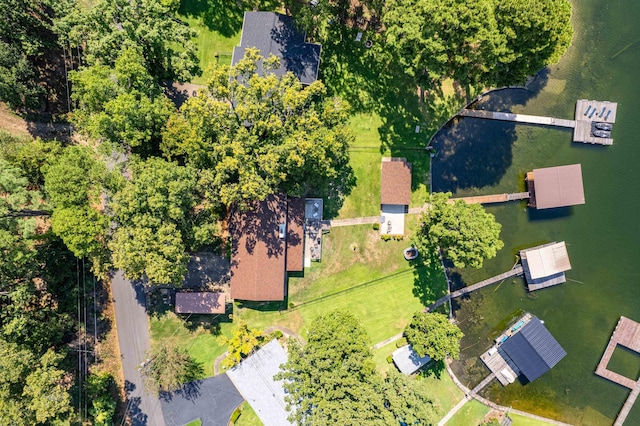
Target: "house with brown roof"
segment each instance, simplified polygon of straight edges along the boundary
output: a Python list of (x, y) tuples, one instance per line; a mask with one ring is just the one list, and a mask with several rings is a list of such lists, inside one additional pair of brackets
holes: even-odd
[(385, 157), (382, 159), (381, 182), (381, 224), (380, 228), (381, 234), (396, 235), (404, 235), (404, 216), (408, 211), (411, 195), (411, 175), (412, 165), (404, 158), (393, 158)]
[(287, 272), (303, 271), (303, 237), (304, 199), (291, 199), (281, 193), (268, 196), (264, 201), (255, 203), (246, 211), (234, 210), (229, 218), (229, 229), (232, 239), (231, 273), (231, 297), (238, 300), (255, 301), (281, 301), (285, 299), (287, 292), (286, 286)]

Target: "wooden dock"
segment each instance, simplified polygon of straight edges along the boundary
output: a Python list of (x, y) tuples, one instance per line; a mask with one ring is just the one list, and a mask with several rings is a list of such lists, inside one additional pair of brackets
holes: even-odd
[(621, 426), (624, 422), (640, 393), (640, 379), (636, 381), (609, 370), (607, 367), (617, 345), (623, 346), (633, 351), (640, 353), (640, 323), (634, 321), (628, 318), (621, 316), (612, 335), (599, 364), (596, 369), (595, 373), (604, 378), (632, 390), (615, 420), (614, 426)]
[(597, 122), (611, 124), (615, 123), (617, 112), (617, 103), (605, 101), (586, 100), (582, 99), (577, 101), (575, 112), (575, 121), (576, 125), (574, 129), (573, 140), (575, 142), (603, 145), (613, 145), (613, 138), (601, 138), (593, 136), (592, 133), (595, 129), (593, 124)]
[(544, 125), (568, 128), (574, 128), (577, 123), (573, 120), (561, 119), (553, 117), (534, 116), (530, 115), (478, 110), (464, 109), (457, 115), (478, 118), (489, 119), (522, 123)]
[(521, 200), (530, 198), (530, 192), (520, 192), (518, 193), (507, 193), (490, 195), (474, 196), (469, 197), (453, 198), (448, 201), (449, 203), (453, 203), (456, 201), (461, 200), (468, 204), (480, 204), (501, 203), (511, 201)]
[(517, 265), (512, 269), (506, 272), (487, 279), (451, 293), (439, 299), (424, 310), (424, 312), (432, 311), (449, 300), (470, 293), (479, 289), (496, 283), (511, 277), (523, 274), (523, 268), (521, 265)]
[(581, 99), (576, 102), (576, 106), (574, 120), (562, 119), (551, 117), (538, 116), (481, 110), (463, 109), (458, 112), (458, 116), (497, 120), (521, 123), (561, 127), (574, 129), (573, 134), (573, 141), (583, 143), (603, 145), (613, 145), (613, 138), (605, 138), (595, 137), (592, 133), (596, 130), (595, 123), (606, 123), (611, 124), (615, 123), (617, 112), (617, 102), (587, 100)]

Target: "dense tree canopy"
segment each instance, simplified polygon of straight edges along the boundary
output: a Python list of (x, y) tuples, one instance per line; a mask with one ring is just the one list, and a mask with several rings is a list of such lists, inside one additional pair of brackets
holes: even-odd
[(84, 59), (90, 66), (99, 64), (109, 66), (114, 65), (122, 49), (132, 49), (139, 53), (142, 59), (141, 63), (156, 82), (166, 79), (175, 79), (188, 82), (194, 76), (200, 73), (195, 47), (191, 40), (194, 35), (193, 30), (175, 16), (175, 2), (163, 2), (156, 0), (97, 0), (90, 9), (77, 7), (62, 20), (57, 23), (59, 32), (73, 45), (84, 45), (86, 54)]
[(161, 131), (168, 118), (175, 108), (143, 66), (144, 60), (136, 50), (130, 48), (120, 51), (113, 67), (99, 64), (83, 68), (79, 71), (69, 73), (74, 88), (72, 98), (78, 103), (78, 107), (71, 115), (72, 122), (78, 126), (81, 131), (98, 140), (105, 140), (135, 151), (147, 154), (157, 152), (161, 136)]
[(0, 22), (0, 101), (6, 102), (13, 108), (36, 108), (40, 106), (44, 89), (41, 83), (41, 68), (44, 64), (42, 57), (46, 51), (56, 45), (57, 39), (52, 30), (53, 21), (58, 15), (59, 7), (65, 0), (56, 1), (48, 0), (0, 0), (0, 9), (3, 13)]
[[(292, 196), (302, 196), (313, 190), (325, 193), (348, 190), (352, 172), (348, 164), (348, 147), (353, 137), (347, 129), (348, 105), (337, 98), (327, 98), (325, 86), (318, 81), (304, 88), (291, 72), (280, 78), (271, 73), (261, 76), (256, 74), (258, 62), (262, 60), (257, 51), (249, 49), (242, 60), (232, 70), (230, 80), (228, 67), (216, 68), (207, 90), (188, 100), (178, 113), (169, 119), (161, 148), (167, 157), (180, 159), (193, 166), (211, 171), (210, 182), (212, 190), (224, 205), (260, 200), (277, 191), (283, 191)], [(277, 63), (277, 57), (263, 60), (263, 68), (268, 70)]]
[(429, 356), (432, 360), (437, 361), (443, 360), (448, 356), (458, 359), (460, 350), (460, 340), (463, 336), (463, 334), (457, 325), (451, 323), (446, 315), (438, 313), (426, 313), (420, 312), (415, 314), (411, 322), (405, 330), (405, 335), (415, 352), (420, 356)]
[(112, 252), (113, 262), (116, 267), (124, 270), (129, 278), (141, 278), (144, 273), (152, 283), (180, 285), (186, 272), (187, 252), (213, 241), (217, 217), (202, 199), (197, 173), (193, 168), (183, 166), (157, 158), (132, 163), (132, 177), (120, 191), (116, 193), (111, 206), (118, 226), (109, 245)]
[(565, 0), (538, 0), (516, 1), (479, 0), (471, 2), (464, 0), (392, 0), (387, 3), (387, 11), (384, 16), (386, 42), (390, 49), (395, 50), (399, 61), (404, 67), (407, 73), (415, 77), (418, 82), (426, 87), (436, 86), (445, 78), (452, 78), (468, 86), (499, 86), (524, 82), (524, 78), (551, 63), (556, 62), (571, 42), (572, 30), (570, 21), (571, 5)]
[(424, 250), (430, 250), (439, 247), (443, 250), (446, 256), (458, 268), (468, 267), (481, 268), (484, 260), (495, 257), (497, 253), (504, 245), (499, 238), (501, 227), (492, 214), (486, 212), (480, 204), (467, 204), (463, 201), (449, 202), (450, 193), (433, 193), (430, 199), (430, 208), (423, 213), (420, 219), (422, 223), (421, 228), (414, 237), (415, 244)]
[(353, 316), (345, 312), (335, 311), (318, 317), (312, 323), (306, 336), (307, 342), (303, 347), (297, 341), (290, 341), (288, 360), (279, 377), (283, 378), (288, 406), (292, 413), (290, 419), (299, 425), (324, 424), (350, 424), (387, 425), (402, 422), (408, 424), (435, 424), (433, 399), (426, 388), (412, 380), (392, 373), (385, 379), (377, 373), (370, 349), (367, 335)]
[(26, 425), (42, 424), (58, 418), (63, 420), (70, 410), (71, 397), (68, 391), (70, 386), (64, 381), (65, 372), (58, 367), (63, 357), (51, 350), (46, 351), (41, 357), (13, 343), (8, 343), (0, 338), (0, 369), (3, 373), (0, 377), (0, 423), (10, 425)]

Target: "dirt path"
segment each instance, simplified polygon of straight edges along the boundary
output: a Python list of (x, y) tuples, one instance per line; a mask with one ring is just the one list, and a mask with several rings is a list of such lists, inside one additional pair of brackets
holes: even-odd
[(5, 131), (15, 136), (32, 137), (39, 137), (44, 140), (51, 140), (55, 139), (64, 142), (72, 142), (78, 144), (86, 143), (86, 140), (73, 130), (71, 125), (66, 123), (60, 123), (40, 122), (30, 121), (16, 115), (9, 110), (5, 104), (0, 103), (0, 129)]

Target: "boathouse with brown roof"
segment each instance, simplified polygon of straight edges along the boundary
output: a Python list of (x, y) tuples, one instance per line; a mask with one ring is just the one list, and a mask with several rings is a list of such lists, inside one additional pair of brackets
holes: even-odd
[(530, 194), (530, 198), (529, 205), (539, 210), (585, 204), (585, 199), (581, 168), (580, 164), (569, 165), (537, 169), (527, 173), (527, 187)]

